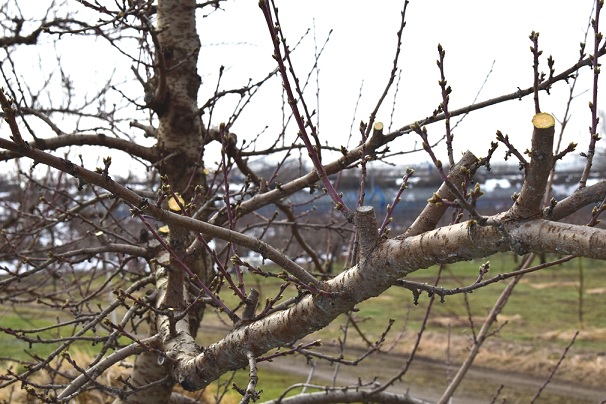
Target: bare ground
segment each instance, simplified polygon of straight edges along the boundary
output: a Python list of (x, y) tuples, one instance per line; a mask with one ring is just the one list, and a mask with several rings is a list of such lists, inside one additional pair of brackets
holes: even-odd
[[(407, 357), (402, 354), (389, 353), (374, 355), (364, 360), (363, 365), (358, 367), (331, 365), (324, 361), (318, 361), (311, 366), (301, 357), (289, 358), (262, 365), (270, 369), (300, 375), (304, 381), (311, 373), (310, 382), (320, 385), (329, 385), (334, 381), (337, 386), (349, 385), (354, 386), (361, 382), (371, 382), (375, 376), (378, 383), (389, 379), (405, 364)], [(477, 366), (470, 369), (463, 383), (453, 398), (452, 404), (463, 404), (490, 403), (496, 397), (496, 402), (519, 403), (529, 403), (544, 384), (546, 379), (515, 372), (498, 370)], [(418, 356), (401, 382), (396, 382), (388, 391), (399, 393), (409, 392), (412, 396), (435, 402), (447, 385), (448, 375), (453, 375), (457, 369), (455, 365), (449, 366), (426, 357)], [(554, 379), (544, 389), (536, 403), (600, 403), (606, 400), (606, 381), (603, 387), (589, 386), (558, 379)], [(360, 354), (364, 351), (360, 349)]]
[[(562, 331), (561, 335), (542, 335), (545, 344), (535, 342), (531, 344), (509, 343), (493, 339), (486, 341), (463, 382), (455, 394), (451, 404), (500, 403), (529, 403), (545, 383), (563, 352), (563, 348), (547, 344), (549, 340), (562, 338), (568, 341), (571, 334)], [(300, 382), (304, 382), (313, 371), (309, 383), (321, 385), (354, 386), (360, 382), (369, 383), (376, 377), (377, 382), (385, 382), (400, 370), (406, 362), (413, 343), (417, 336), (415, 332), (407, 331), (397, 336), (393, 342), (389, 340), (383, 345), (384, 349), (394, 348), (387, 353), (376, 353), (368, 357), (358, 366), (332, 365), (326, 361), (318, 360), (311, 367), (302, 356), (291, 356), (273, 361), (260, 363), (260, 367), (302, 376)], [(409, 392), (412, 396), (431, 401), (437, 401), (467, 354), (471, 342), (468, 337), (451, 335), (449, 339), (444, 332), (425, 332), (417, 356), (402, 381), (396, 382), (388, 391), (399, 393)], [(602, 352), (586, 352), (573, 348), (568, 353), (565, 360), (560, 364), (556, 373), (543, 390), (535, 403), (563, 404), (574, 403), (606, 403), (606, 355)], [(351, 360), (367, 351), (362, 347), (353, 347), (349, 344), (346, 355)], [(603, 340), (605, 329), (585, 330), (586, 336)], [(336, 348), (324, 339), (323, 353), (337, 357)], [(451, 359), (446, 361), (443, 354), (448, 351)]]

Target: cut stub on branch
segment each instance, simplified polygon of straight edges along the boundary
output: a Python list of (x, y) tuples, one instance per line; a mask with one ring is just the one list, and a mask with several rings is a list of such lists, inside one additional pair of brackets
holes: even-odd
[(532, 121), (535, 131), (540, 130), (549, 130), (552, 132), (551, 136), (553, 136), (553, 133), (555, 125), (555, 119), (552, 115), (547, 113), (542, 112), (537, 114), (533, 117)]
[(358, 231), (360, 250), (361, 257), (365, 257), (373, 251), (379, 240), (379, 236), (377, 228), (377, 222), (373, 206), (361, 206), (357, 208), (354, 221)]
[(524, 183), (519, 197), (511, 210), (514, 217), (525, 219), (539, 216), (548, 178), (553, 166), (553, 143), (555, 131), (555, 118), (551, 115), (547, 113), (538, 113), (531, 119), (534, 127), (532, 138), (532, 147), (529, 153), (531, 159), (529, 164), (526, 168)]
[(382, 136), (383, 134), (383, 130), (384, 126), (382, 122), (376, 122), (373, 127), (373, 136)]

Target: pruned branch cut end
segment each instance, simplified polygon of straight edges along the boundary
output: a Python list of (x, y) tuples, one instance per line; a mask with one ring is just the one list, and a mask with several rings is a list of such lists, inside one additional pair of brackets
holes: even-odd
[(541, 112), (539, 113), (534, 115), (533, 119), (532, 120), (533, 126), (537, 129), (544, 129), (553, 128), (555, 125), (555, 119), (552, 115), (548, 113)]

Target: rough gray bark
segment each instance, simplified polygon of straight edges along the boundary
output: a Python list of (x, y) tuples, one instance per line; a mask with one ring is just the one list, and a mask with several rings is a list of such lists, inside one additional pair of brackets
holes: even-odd
[[(182, 195), (183, 200), (191, 200), (195, 186), (205, 186), (203, 160), (203, 145), (204, 129), (198, 111), (197, 95), (201, 80), (197, 72), (197, 68), (200, 40), (196, 30), (196, 0), (163, 0), (158, 2), (155, 32), (156, 42), (156, 66), (150, 106), (157, 114), (159, 123), (156, 133), (158, 142), (156, 147), (160, 158), (159, 172), (166, 177), (171, 193)], [(132, 383), (136, 388), (156, 381), (154, 386), (128, 396), (126, 403), (169, 403), (174, 381), (167, 371), (167, 362), (162, 354), (148, 352), (137, 357), (132, 375)], [(176, 256), (170, 256), (167, 261), (168, 271), (159, 265), (155, 266), (158, 290), (157, 307), (162, 310), (183, 310), (190, 299), (186, 297), (184, 269), (175, 260)], [(203, 247), (186, 254), (186, 248), (195, 240), (195, 234), (169, 223), (171, 247), (178, 257), (182, 257), (193, 273), (206, 283), (210, 281), (210, 265)], [(191, 311), (185, 332), (195, 337), (204, 309), (203, 305)], [(159, 327), (165, 334), (169, 320), (164, 316), (150, 316), (152, 335)]]

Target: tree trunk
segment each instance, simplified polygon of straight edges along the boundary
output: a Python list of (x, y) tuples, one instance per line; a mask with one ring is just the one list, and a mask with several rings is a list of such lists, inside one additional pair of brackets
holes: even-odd
[[(196, 0), (159, 0), (157, 10), (157, 24), (154, 42), (156, 47), (155, 76), (153, 80), (154, 94), (148, 106), (157, 113), (159, 121), (157, 136), (157, 149), (160, 161), (159, 170), (164, 177), (163, 185), (167, 185), (165, 200), (181, 194), (184, 204), (190, 203), (197, 185), (205, 186), (205, 182), (202, 158), (204, 129), (197, 107), (197, 95), (201, 80), (196, 68), (200, 46), (200, 41), (196, 29)], [(164, 381), (129, 396), (126, 403), (166, 403), (170, 401), (170, 395), (175, 382), (165, 367), (168, 361), (153, 352), (148, 352), (137, 357), (131, 383), (138, 387), (163, 379)], [(156, 267), (158, 296), (156, 306), (160, 309), (182, 310), (185, 306), (184, 271), (171, 257), (167, 259), (168, 271), (160, 265)], [(170, 225), (170, 247), (178, 257), (188, 257), (184, 262), (203, 282), (207, 282), (212, 275), (205, 248), (186, 255), (185, 250), (193, 242), (192, 233), (177, 226)], [(190, 334), (195, 336), (203, 310), (203, 306), (190, 315)], [(151, 334), (156, 333), (158, 328), (154, 322), (162, 320), (152, 315), (150, 327)]]

